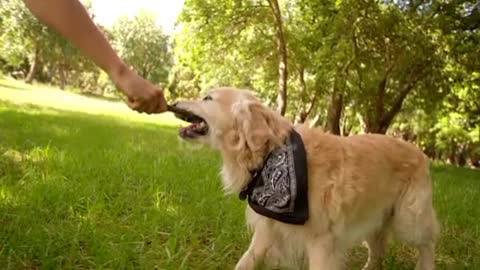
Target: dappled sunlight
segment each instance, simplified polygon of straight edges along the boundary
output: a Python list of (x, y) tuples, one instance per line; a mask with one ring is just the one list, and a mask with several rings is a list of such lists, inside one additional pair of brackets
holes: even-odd
[(35, 163), (42, 162), (50, 161), (61, 162), (63, 161), (65, 156), (65, 152), (60, 150), (59, 149), (50, 147), (50, 145), (48, 145), (44, 147), (35, 147), (30, 150), (26, 155), (29, 159), (30, 160)]
[(178, 126), (181, 122), (174, 117), (172, 113), (166, 113), (155, 115), (140, 114), (129, 109), (127, 105), (121, 101), (112, 101), (90, 97), (60, 90), (55, 88), (44, 87), (36, 89), (33, 91), (26, 91), (18, 90), (23, 88), (28, 89), (33, 87), (16, 81), (14, 85), (10, 81), (0, 80), (0, 83), (4, 82), (0, 87), (0, 99), (18, 105), (26, 105), (30, 104), (54, 109), (75, 112), (79, 112), (89, 114), (115, 116), (127, 120), (152, 123), (170, 126)]
[(5, 151), (2, 156), (10, 159), (15, 162), (20, 162), (24, 160), (24, 154), (21, 152), (13, 149), (9, 149)]
[[(8, 149), (3, 152), (2, 157), (8, 158), (17, 163), (29, 163), (33, 164), (43, 162), (45, 162), (49, 160), (62, 161), (64, 157), (64, 152), (54, 148), (52, 148), (48, 145), (43, 147), (39, 146), (34, 147), (26, 151), (22, 152), (15, 149)], [(0, 150), (2, 149), (0, 144)]]
[(7, 187), (3, 185), (0, 185), (0, 205), (7, 205), (11, 207), (13, 206), (13, 207), (17, 205), (18, 201), (18, 196), (17, 196)]
[(12, 89), (17, 90), (29, 90), (27, 91), (41, 89), (47, 88), (45, 86), (41, 85), (36, 85), (26, 84), (21, 81), (16, 80), (10, 77), (2, 77), (0, 74), (0, 93), (6, 90)]
[(161, 211), (165, 211), (170, 214), (173, 215), (177, 216), (179, 213), (178, 205), (175, 205), (171, 200), (170, 196), (167, 192), (161, 191), (157, 191), (154, 195), (154, 205), (156, 209)]
[[(186, 141), (177, 136), (177, 130), (169, 130), (168, 135), (171, 139), (171, 143), (167, 149), (158, 149), (158, 154), (164, 155), (170, 153), (170, 152), (176, 155), (180, 153), (184, 153), (190, 156), (196, 156), (201, 155), (207, 153), (214, 153), (215, 151), (211, 149), (208, 145), (200, 143), (190, 142)], [(150, 147), (152, 142), (149, 140), (139, 140), (136, 138), (131, 138), (126, 144), (130, 150), (137, 152), (141, 152)], [(165, 131), (163, 131), (158, 133), (158, 137), (152, 139), (156, 140), (163, 140), (165, 137)]]
[(179, 136), (177, 136), (177, 146), (179, 150), (186, 151), (198, 152), (205, 151), (211, 152), (213, 151), (209, 145), (203, 143), (197, 142), (187, 141), (183, 139)]
[[(189, 251), (197, 257), (210, 256), (222, 266), (233, 263), (249, 243), (244, 228), (244, 204), (237, 199), (223, 196), (218, 175), (220, 164), (218, 154), (201, 144), (191, 144), (179, 139), (174, 128), (161, 127), (147, 123), (126, 121), (108, 116), (100, 116), (27, 105), (3, 104), (0, 119), (1, 140), (0, 145), (0, 206), (3, 211), (1, 237), (7, 236), (6, 248), (28, 258), (38, 256), (48, 242), (49, 256), (63, 256), (67, 257), (90, 256), (107, 266), (127, 265), (125, 260), (112, 263), (112, 258), (135, 258), (139, 255), (133, 251), (137, 245), (143, 246), (142, 256), (155, 252), (155, 262), (175, 264)], [(446, 269), (461, 264), (459, 252), (465, 253), (479, 245), (467, 239), (478, 238), (480, 231), (474, 228), (480, 212), (471, 201), (478, 200), (478, 171), (459, 169), (435, 165), (433, 171), (438, 210), (444, 229), (437, 260)], [(390, 250), (386, 265), (395, 265), (403, 269), (412, 268), (415, 256), (412, 250), (402, 245), (394, 245)], [(353, 268), (364, 263), (366, 254), (364, 248), (357, 248), (352, 254), (348, 265)], [(106, 258), (98, 258), (95, 252), (99, 244), (104, 248)], [(64, 245), (74, 246), (66, 254)], [(460, 251), (450, 250), (449, 246), (456, 246)], [(472, 267), (471, 262), (466, 262), (464, 267)]]
[[(35, 12), (34, 1), (0, 0), (0, 269), (232, 269), (250, 244), (251, 234), (247, 228), (245, 210), (249, 202), (223, 192), (221, 152), (205, 144), (185, 140), (180, 137), (178, 127), (186, 124), (169, 112), (151, 115), (137, 113), (124, 103), (125, 94), (138, 105), (138, 110), (154, 111), (161, 94), (170, 103), (204, 97), (203, 103), (228, 111), (228, 102), (214, 95), (207, 95), (209, 89), (225, 86), (251, 90), (269, 109), (276, 110), (289, 121), (344, 137), (371, 133), (392, 136), (413, 144), (432, 160), (431, 169), (433, 195), (418, 199), (419, 203), (432, 200), (442, 229), (435, 250), (435, 268), (439, 270), (480, 269), (480, 122), (479, 2), (475, 1), (303, 1), (141, 0), (80, 0), (81, 5), (38, 5), (49, 12)], [(393, 270), (414, 269), (418, 253), (415, 249), (392, 239), (383, 262), (383, 268)], [(55, 9), (61, 14), (84, 15), (83, 26), (91, 20), (100, 32), (60, 21), (47, 26), (35, 17), (50, 17)], [(343, 268), (360, 270), (368, 259), (366, 247), (356, 246), (344, 257)], [(358, 149), (385, 152), (393, 149), (360, 145)], [(66, 39), (55, 33), (60, 28), (70, 33)], [(269, 116), (258, 124), (272, 125)], [(352, 164), (359, 163), (346, 153)], [(118, 55), (111, 54), (108, 42)], [(184, 117), (194, 123), (201, 120)], [(98, 33), (106, 39), (94, 38)], [(395, 163), (401, 156), (389, 160)], [(387, 161), (375, 164), (387, 166)], [(163, 93), (148, 90), (162, 89)]]
[(47, 163), (50, 162), (58, 164), (64, 158), (64, 152), (58, 150), (53, 148), (48, 145), (42, 147), (38, 146), (23, 150), (22, 151), (14, 148), (8, 148), (4, 145), (0, 145), (0, 180), (2, 180), (0, 187), (0, 203), (8, 209), (18, 207), (27, 203), (26, 199), (30, 195), (25, 191), (34, 189), (39, 185), (43, 185), (49, 182), (58, 186), (58, 177), (56, 173), (52, 173)]

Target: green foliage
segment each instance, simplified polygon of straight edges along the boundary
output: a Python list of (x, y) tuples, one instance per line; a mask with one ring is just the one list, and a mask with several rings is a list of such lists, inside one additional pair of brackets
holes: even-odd
[(437, 147), (441, 150), (447, 150), (451, 147), (459, 144), (463, 145), (467, 144), (470, 140), (469, 132), (466, 129), (466, 119), (459, 113), (452, 112), (439, 119), (438, 123), (434, 127), (437, 131)]
[[(39, 22), (33, 17), (20, 0), (5, 0), (0, 7), (0, 13), (2, 28), (0, 35), (0, 58), (6, 63), (0, 64), (9, 68), (5, 71), (15, 74), (21, 72), (25, 78), (28, 73), (37, 79), (46, 81), (58, 85), (63, 89), (68, 86), (82, 89), (83, 92), (92, 92), (100, 95), (116, 93), (113, 85), (105, 74), (66, 40)], [(150, 14), (143, 12), (131, 20), (127, 18), (121, 18), (115, 25), (112, 31), (98, 26), (105, 34), (107, 38), (114, 42), (117, 48), (126, 61), (139, 71), (141, 75), (155, 83), (166, 83), (169, 69), (172, 64), (172, 58), (167, 37), (163, 33), (161, 29), (156, 23), (156, 19)], [(86, 3), (89, 12), (91, 3)], [(36, 67), (32, 71), (32, 66)]]
[(216, 86), (234, 85), (240, 87), (256, 89), (266, 99), (273, 103), (276, 93), (278, 56), (276, 54), (274, 38), (274, 27), (273, 18), (268, 6), (264, 3), (253, 1), (201, 1), (191, 0), (185, 2), (184, 10), (180, 16), (179, 21), (181, 28), (180, 34), (175, 37), (175, 54), (178, 60), (179, 69), (187, 67), (200, 77), (200, 87), (204, 90)]
[(0, 53), (3, 59), (7, 60), (10, 65), (19, 67), (22, 64), (24, 60), (30, 57), (34, 52), (36, 48), (40, 49), (44, 49), (48, 48), (46, 41), (50, 34), (46, 26), (37, 21), (28, 11), (21, 0), (3, 0), (0, 6), (0, 16), (2, 19), (2, 25), (0, 35)]
[(125, 17), (119, 19), (114, 25), (112, 31), (115, 46), (123, 59), (137, 70), (141, 76), (155, 83), (166, 83), (168, 78), (168, 73), (172, 64), (172, 56), (169, 47), (168, 37), (163, 32), (160, 26), (157, 25), (155, 15), (146, 11), (142, 11), (132, 19)]
[[(288, 86), (289, 118), (301, 121), (315, 117), (320, 119), (319, 124), (329, 126), (327, 122), (337, 122), (343, 134), (366, 132), (386, 132), (393, 123), (392, 132), (408, 138), (414, 131), (420, 145), (429, 146), (441, 145), (447, 135), (464, 136), (441, 128), (440, 118), (449, 123), (451, 116), (451, 107), (469, 122), (463, 127), (467, 134), (474, 134), (479, 122), (478, 69), (478, 33), (472, 20), (478, 7), (471, 1), (458, 1), (450, 3), (431, 1), (389, 1), (379, 2), (357, 1), (283, 1), (281, 6), (285, 19), (285, 33), (288, 45), (288, 63), (289, 77)], [(276, 91), (278, 58), (275, 41), (275, 26), (266, 1), (186, 1), (183, 12), (179, 19), (180, 31), (175, 40), (176, 73), (181, 74), (174, 85), (180, 85), (181, 77), (188, 82), (175, 95), (189, 97), (213, 86), (230, 85), (255, 89), (269, 105), (273, 105)], [(409, 117), (423, 120), (414, 124)]]
[[(408, 94), (415, 91), (416, 100), (422, 100), (426, 103), (436, 103), (446, 94), (442, 44), (442, 40), (426, 17), (421, 14), (403, 12), (396, 4), (371, 4), (360, 1), (343, 1), (335, 3), (330, 1), (305, 1), (288, 1), (282, 6), (286, 19), (285, 24), (289, 53), (290, 78), (289, 82), (290, 102), (300, 106), (292, 106), (291, 115), (295, 115), (297, 108), (307, 105), (318, 95), (323, 97), (337, 93), (344, 95), (351, 108), (361, 113), (368, 126), (383, 125), (388, 127)], [(274, 54), (274, 27), (267, 7), (256, 1), (215, 1), (215, 4), (202, 1), (187, 1), (180, 21), (183, 30), (176, 40), (176, 54), (183, 66), (188, 66), (206, 82), (201, 88), (208, 88), (214, 85), (230, 84), (255, 88), (265, 98), (272, 101), (275, 87), (277, 58)], [(216, 20), (211, 20), (212, 13)]]
[(199, 77), (192, 69), (187, 66), (177, 64), (171, 69), (169, 81), (170, 83), (168, 87), (169, 92), (174, 100), (180, 97), (188, 99), (193, 99), (198, 97), (201, 91)]
[(5, 0), (0, 8), (0, 16), (3, 17), (4, 30), (0, 38), (1, 42), (0, 50), (0, 54), (13, 69), (21, 71), (25, 77), (33, 65), (37, 65), (36, 69), (41, 75), (30, 74), (38, 78), (43, 76), (48, 77), (47, 80), (65, 87), (67, 83), (74, 86), (80, 85), (78, 74), (97, 71), (92, 62), (84, 58), (77, 49), (73, 47), (70, 43), (38, 21), (35, 17), (32, 16), (21, 0)]

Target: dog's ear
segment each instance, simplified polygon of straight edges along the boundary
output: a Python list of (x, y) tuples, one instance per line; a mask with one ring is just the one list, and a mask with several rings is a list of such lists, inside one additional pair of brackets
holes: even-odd
[(290, 130), (290, 124), (276, 112), (271, 110), (257, 101), (247, 100), (236, 102), (232, 107), (232, 111), (234, 118), (236, 130), (238, 135), (238, 143), (244, 143), (252, 151), (257, 151), (268, 146), (272, 143), (277, 144), (283, 143), (282, 141), (286, 136)]

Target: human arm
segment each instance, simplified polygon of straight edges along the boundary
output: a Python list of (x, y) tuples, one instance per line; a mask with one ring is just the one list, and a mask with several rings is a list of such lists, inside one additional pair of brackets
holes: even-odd
[(104, 36), (91, 19), (82, 4), (77, 0), (23, 0), (29, 9), (38, 19), (58, 32), (63, 36), (70, 41), (99, 66), (108, 73), (118, 88), (126, 95), (128, 99), (127, 103), (129, 107), (140, 112), (155, 113), (166, 111), (166, 102), (162, 91), (140, 76), (127, 66), (117, 54)]

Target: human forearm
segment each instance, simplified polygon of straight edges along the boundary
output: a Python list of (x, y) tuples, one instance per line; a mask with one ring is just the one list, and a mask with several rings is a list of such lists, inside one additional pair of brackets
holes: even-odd
[(116, 85), (128, 98), (127, 103), (129, 107), (139, 112), (154, 113), (164, 112), (167, 108), (165, 99), (162, 91), (127, 67), (124, 63), (118, 56), (102, 33), (95, 25), (82, 5), (78, 0), (24, 0), (27, 6), (35, 16), (69, 40), (87, 56), (108, 73)]

